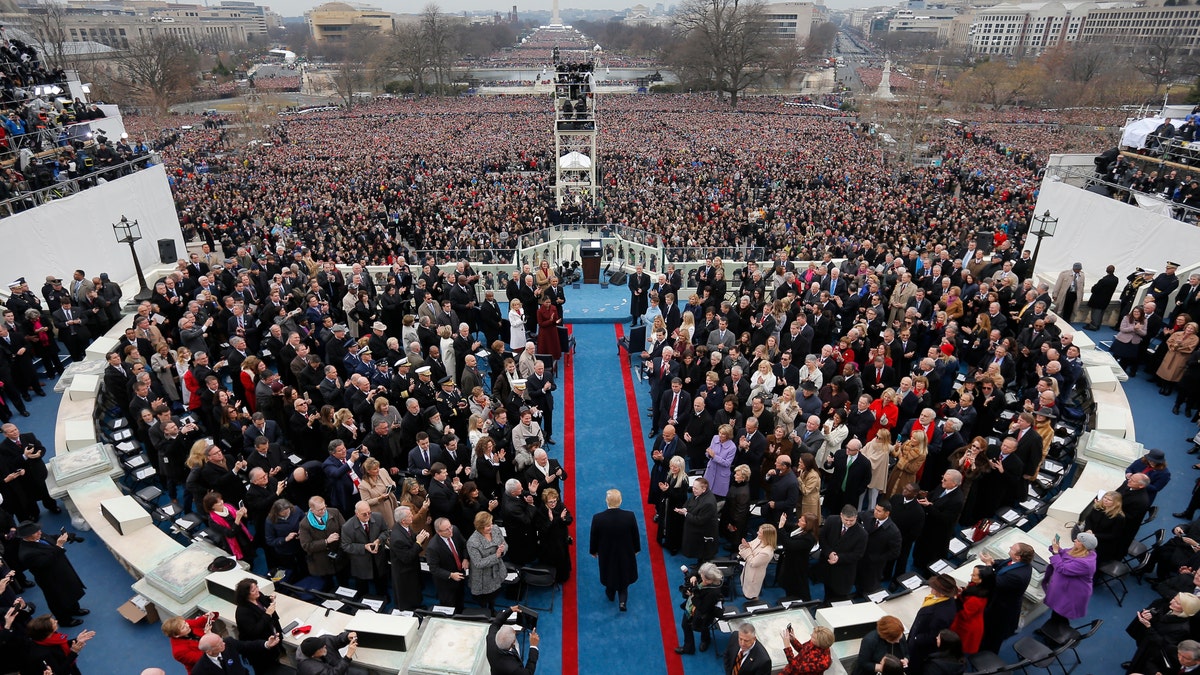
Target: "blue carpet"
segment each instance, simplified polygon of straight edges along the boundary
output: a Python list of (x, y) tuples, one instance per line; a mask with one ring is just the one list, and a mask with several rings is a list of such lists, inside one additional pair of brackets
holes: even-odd
[[(573, 329), (579, 348), (574, 358), (576, 462), (568, 486), (576, 495), (578, 654), (563, 653), (562, 615), (569, 610), (557, 597), (554, 610), (541, 616), (542, 652), (540, 672), (563, 673), (565, 660), (578, 661), (577, 673), (592, 674), (625, 673), (633, 662), (640, 673), (663, 675), (669, 672), (664, 653), (679, 643), (679, 599), (675, 588), (680, 581), (679, 566), (690, 561), (665, 554), (666, 582), (674, 634), (663, 635), (648, 546), (657, 546), (643, 538), (643, 552), (638, 558), (640, 580), (631, 590), (629, 612), (622, 614), (605, 599), (594, 561), (586, 554), (591, 516), (604, 508), (604, 492), (612, 486), (622, 490), (625, 507), (635, 512), (645, 533), (641, 504), (645, 498), (635, 462), (649, 460), (635, 456), (613, 325), (579, 325)], [(97, 630), (97, 636), (80, 655), (79, 668), (86, 673), (133, 672), (152, 665), (165, 668), (169, 673), (180, 673), (157, 626), (134, 625), (119, 616), (114, 609), (133, 596), (130, 577), (93, 536), (69, 549), (71, 556), (89, 591), (82, 604), (93, 611), (82, 628)], [(1142, 376), (1124, 384), (1136, 417), (1138, 441), (1165, 451), (1176, 475), (1158, 499), (1159, 517), (1142, 532), (1177, 524), (1170, 514), (1186, 505), (1197, 473), (1189, 467), (1194, 462), (1185, 439), (1195, 433), (1195, 426), (1170, 412), (1171, 400), (1157, 395), (1157, 388)], [(1102, 588), (1093, 595), (1089, 617), (1106, 620), (1100, 634), (1079, 647), (1084, 663), (1078, 673), (1115, 673), (1136, 647), (1123, 631), (1135, 611), (1157, 597), (1149, 587), (1130, 582), (1130, 593), (1122, 607)], [(20, 427), (46, 441), (52, 439), (58, 396), (52, 395), (29, 403), (32, 418), (16, 418)], [(593, 290), (611, 318), (624, 319), (618, 304), (629, 296), (624, 288), (587, 287), (568, 296), (582, 305)], [(720, 672), (720, 661), (711, 652), (681, 658), (686, 675), (714, 675)], [(552, 455), (561, 459), (564, 417), (560, 390), (555, 436), (561, 444), (549, 447)], [(646, 386), (635, 384), (639, 415), (650, 404)], [(47, 532), (68, 525), (66, 516), (46, 516)], [(39, 588), (28, 591), (24, 597), (44, 607)], [(547, 591), (535, 590), (529, 601), (544, 606)], [(780, 589), (767, 585), (762, 596), (771, 600), (781, 595)], [(1111, 339), (1111, 329), (1091, 334), (1096, 341)], [(1001, 652), (1005, 658), (1016, 659), (1010, 647)], [(623, 654), (614, 655), (612, 645), (621, 644)], [(643, 419), (643, 432), (649, 432), (648, 419)], [(600, 307), (587, 302), (597, 316)]]

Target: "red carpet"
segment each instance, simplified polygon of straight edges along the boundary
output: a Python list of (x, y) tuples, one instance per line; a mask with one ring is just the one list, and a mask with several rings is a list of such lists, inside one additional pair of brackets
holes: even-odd
[[(621, 367), (628, 417), (630, 422), (634, 460), (637, 467), (640, 489), (638, 495), (625, 495), (623, 500), (626, 505), (634, 501), (641, 504), (647, 529), (647, 544), (651, 564), (660, 633), (663, 637), (664, 656), (668, 675), (683, 675), (684, 670), (680, 656), (674, 652), (674, 646), (678, 641), (678, 632), (673, 610), (673, 599), (662, 550), (653, 539), (651, 532), (655, 511), (645, 498), (649, 485), (649, 473), (641, 420), (641, 412), (638, 405), (628, 354), (622, 349), (620, 353)], [(623, 323), (616, 323), (615, 327), (617, 339), (624, 337)]]
[[(576, 575), (572, 575), (562, 588), (562, 604), (563, 608), (561, 641), (562, 647), (561, 665), (563, 675), (578, 675), (579, 670), (578, 645), (578, 616)], [(573, 359), (568, 354), (562, 358), (563, 382), (562, 401), (564, 401), (563, 422), (563, 454), (562, 465), (568, 476), (575, 476), (575, 420)], [(576, 517), (576, 490), (564, 490), (563, 502), (569, 512)], [(576, 547), (570, 547), (571, 569), (577, 569)], [(573, 326), (567, 325), (568, 333), (572, 332)]]

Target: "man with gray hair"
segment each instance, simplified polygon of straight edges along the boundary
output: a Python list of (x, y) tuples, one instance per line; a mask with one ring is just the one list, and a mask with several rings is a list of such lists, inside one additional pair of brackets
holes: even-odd
[(766, 649), (757, 639), (755, 626), (750, 623), (743, 623), (738, 629), (738, 633), (730, 638), (724, 657), (724, 672), (728, 675), (770, 675), (772, 668), (771, 659)]
[(513, 606), (499, 612), (492, 621), (486, 644), (486, 652), (491, 674), (500, 675), (534, 675), (539, 655), (540, 636), (534, 628), (529, 637), (529, 653), (523, 664), (513, 627), (505, 625), (510, 615), (521, 612), (520, 606)]
[(962, 482), (962, 474), (958, 470), (948, 469), (943, 474), (939, 489), (930, 491), (926, 497), (917, 500), (925, 509), (926, 514), (924, 527), (914, 546), (913, 561), (916, 569), (923, 569), (936, 560), (945, 556), (965, 502), (964, 492), (960, 489)]
[(427, 530), (416, 531), (413, 527), (413, 514), (410, 507), (400, 506), (394, 512), (395, 523), (390, 534), (388, 544), (390, 555), (392, 580), (396, 608), (402, 611), (415, 609), (422, 605), (422, 588), (420, 558), (423, 546), (430, 536)]
[(215, 633), (208, 633), (200, 638), (197, 647), (205, 655), (196, 662), (191, 671), (195, 675), (249, 675), (250, 671), (242, 657), (249, 654), (266, 656), (267, 651), (280, 644), (280, 634), (274, 634), (266, 640), (243, 641), (228, 637), (223, 638)]

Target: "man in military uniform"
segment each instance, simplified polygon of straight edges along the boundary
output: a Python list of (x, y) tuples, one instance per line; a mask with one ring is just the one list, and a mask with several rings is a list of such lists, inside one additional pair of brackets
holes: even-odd
[(1157, 270), (1137, 268), (1134, 273), (1128, 275), (1126, 284), (1120, 295), (1121, 308), (1116, 318), (1114, 329), (1119, 330), (1121, 319), (1129, 314), (1138, 291), (1142, 286), (1151, 282), (1155, 277)]
[(454, 429), (457, 436), (463, 439), (467, 438), (467, 423), (470, 415), (469, 404), (457, 387), (453, 376), (448, 375), (439, 380), (440, 390), (436, 394), (437, 406), (442, 420)]
[(1179, 263), (1167, 261), (1164, 272), (1155, 277), (1147, 295), (1153, 298), (1156, 304), (1156, 312), (1161, 317), (1166, 309), (1168, 297), (1179, 287), (1179, 280), (1175, 273)]
[(10, 296), (4, 304), (12, 311), (18, 320), (24, 320), (25, 311), (29, 309), (35, 309), (45, 317), (47, 313), (38, 297), (29, 290), (29, 286), (24, 277), (20, 277), (9, 284)]
[(431, 370), (431, 366), (426, 365), (416, 368), (417, 380), (412, 387), (412, 395), (417, 398), (420, 403), (422, 408), (426, 408), (435, 405), (437, 401), (437, 392), (432, 381)]

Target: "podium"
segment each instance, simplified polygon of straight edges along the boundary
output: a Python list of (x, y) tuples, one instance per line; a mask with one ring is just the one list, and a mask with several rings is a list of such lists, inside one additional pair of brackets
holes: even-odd
[(603, 250), (602, 241), (598, 239), (586, 239), (580, 241), (579, 248), (584, 283), (591, 284), (600, 284), (600, 272)]

